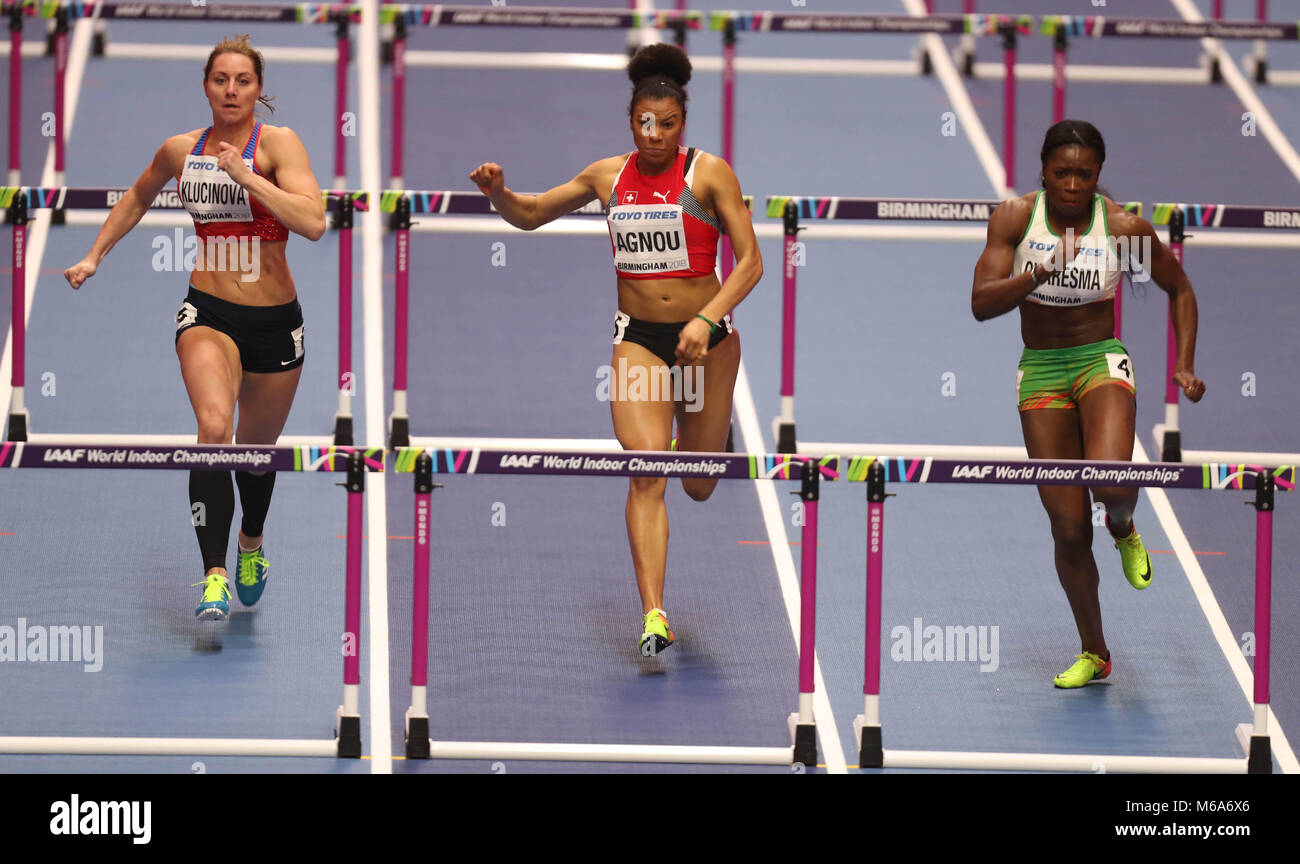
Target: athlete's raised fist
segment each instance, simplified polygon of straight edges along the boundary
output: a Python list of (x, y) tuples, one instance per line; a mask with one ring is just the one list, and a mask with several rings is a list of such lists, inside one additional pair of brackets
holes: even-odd
[(490, 197), (500, 193), (504, 188), (504, 173), (502, 168), (498, 163), (488, 162), (480, 165), (468, 176), (476, 184), (481, 192)]

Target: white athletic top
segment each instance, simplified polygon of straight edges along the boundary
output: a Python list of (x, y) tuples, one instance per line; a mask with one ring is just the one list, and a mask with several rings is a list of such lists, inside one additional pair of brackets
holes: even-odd
[[(1102, 195), (1094, 194), (1092, 220), (1086, 232), (1079, 236), (1078, 253), (1065, 269), (1055, 274), (1026, 297), (1027, 302), (1055, 306), (1074, 306), (1114, 299), (1121, 275), (1121, 267), (1108, 234), (1108, 222), (1105, 212), (1106, 202)], [(1033, 209), (1026, 231), (1015, 251), (1012, 275), (1017, 275), (1043, 264), (1050, 268), (1054, 251), (1060, 238), (1051, 228), (1047, 219), (1045, 194), (1040, 191), (1035, 198)]]

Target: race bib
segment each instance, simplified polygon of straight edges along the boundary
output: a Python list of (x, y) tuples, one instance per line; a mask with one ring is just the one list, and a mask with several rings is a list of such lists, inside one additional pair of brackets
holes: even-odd
[(1110, 377), (1125, 380), (1132, 384), (1134, 378), (1131, 359), (1127, 354), (1111, 353), (1105, 354), (1108, 365)]
[(689, 269), (689, 257), (687, 252), (682, 210), (679, 205), (619, 205), (609, 211), (607, 219), (614, 249), (614, 263), (617, 270), (631, 274), (670, 272)]
[[(187, 155), (180, 182), (180, 197), (196, 224), (204, 224), (216, 222), (251, 222), (253, 218), (247, 190), (231, 179), (229, 175), (217, 165), (217, 157)], [(244, 159), (245, 164), (252, 168), (252, 159)]]

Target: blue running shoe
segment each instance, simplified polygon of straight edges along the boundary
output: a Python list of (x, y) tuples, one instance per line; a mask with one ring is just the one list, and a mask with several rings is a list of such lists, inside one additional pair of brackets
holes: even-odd
[(264, 589), (269, 569), (269, 561), (264, 557), (262, 547), (252, 552), (239, 551), (238, 556), (236, 584), (237, 593), (242, 604), (250, 607), (258, 601)]
[(228, 581), (225, 576), (215, 572), (207, 575), (204, 581), (199, 583), (193, 583), (192, 587), (203, 585), (204, 589), (200, 603), (196, 609), (196, 618), (201, 621), (212, 621), (217, 622), (227, 620), (229, 613), (229, 599), (230, 595)]

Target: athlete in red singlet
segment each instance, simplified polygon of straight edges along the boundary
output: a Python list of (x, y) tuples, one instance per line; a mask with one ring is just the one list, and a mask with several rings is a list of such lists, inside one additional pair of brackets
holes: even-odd
[[(91, 276), (114, 245), (136, 225), (169, 180), (176, 179), (181, 198), (193, 218), (199, 242), (187, 297), (176, 317), (176, 348), (185, 385), (197, 419), (199, 444), (275, 444), (293, 404), (305, 354), (303, 318), (284, 253), (290, 231), (316, 241), (326, 230), (321, 193), (302, 143), (292, 130), (255, 122), (254, 107), (270, 102), (262, 95), (263, 59), (244, 36), (218, 43), (204, 67), (204, 91), (212, 113), (212, 126), (167, 138), (144, 173), (109, 214), (88, 255), (64, 274), (75, 289)], [(190, 476), (190, 509), (204, 563), (203, 593), (195, 615), (201, 620), (223, 621), (229, 613), (229, 581), (225, 564), (235, 499), (228, 472), (193, 470)], [(242, 602), (250, 607), (261, 596), (269, 566), (260, 545), (275, 478), (274, 472), (235, 471), (242, 514), (236, 586)]]
[[(684, 53), (673, 45), (652, 45), (638, 51), (627, 67), (634, 86), (629, 115), (636, 151), (594, 162), (569, 182), (537, 196), (519, 196), (505, 187), (501, 165), (484, 162), (469, 175), (509, 224), (529, 231), (596, 199), (606, 211), (617, 278), (618, 303), (615, 324), (610, 401), (615, 435), (627, 450), (669, 450), (675, 417), (679, 451), (721, 452), (725, 447), (731, 420), (732, 395), (740, 358), (739, 336), (727, 317), (762, 277), (762, 263), (749, 214), (733, 171), (723, 159), (678, 145), (684, 130), (690, 64)], [(627, 501), (626, 522), (643, 613), (640, 652), (652, 657), (672, 644), (674, 637), (662, 608), (668, 533), (664, 479), (632, 477)], [(736, 267), (723, 285), (714, 270), (718, 236), (725, 229), (735, 252)], [(683, 489), (697, 502), (708, 499), (717, 479), (682, 478)], [(638, 388), (636, 381), (674, 381), (673, 387)], [(687, 398), (690, 387), (676, 381), (695, 383), (695, 398)]]

